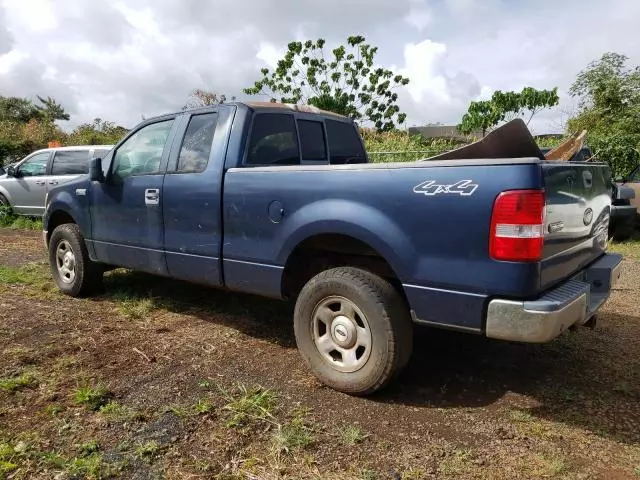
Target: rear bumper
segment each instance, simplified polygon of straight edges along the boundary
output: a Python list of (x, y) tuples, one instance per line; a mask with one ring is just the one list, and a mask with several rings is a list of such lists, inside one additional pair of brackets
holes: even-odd
[(605, 254), (605, 255), (570, 279), (546, 293), (538, 299), (530, 301), (518, 301), (499, 299), (489, 301), (486, 320), (486, 336), (495, 339), (529, 343), (542, 343), (550, 341), (572, 326), (585, 324), (599, 309), (609, 296), (612, 287), (619, 280), (622, 256), (618, 254)]
[(611, 208), (611, 220), (623, 221), (627, 219), (632, 219), (636, 217), (637, 211), (637, 207), (634, 205), (613, 205)]

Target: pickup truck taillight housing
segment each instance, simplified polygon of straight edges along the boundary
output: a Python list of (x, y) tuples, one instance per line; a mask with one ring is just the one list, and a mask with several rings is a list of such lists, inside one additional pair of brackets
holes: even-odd
[(533, 262), (539, 261), (542, 257), (544, 238), (545, 203), (545, 195), (543, 190), (514, 190), (500, 193), (494, 202), (491, 221), (489, 249), (491, 257), (496, 260), (507, 261)]

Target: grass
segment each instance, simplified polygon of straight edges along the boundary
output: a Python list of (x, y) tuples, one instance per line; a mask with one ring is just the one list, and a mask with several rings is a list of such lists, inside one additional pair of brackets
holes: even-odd
[(28, 230), (32, 230), (35, 231), (44, 229), (43, 228), (42, 218), (38, 218), (21, 216), (14, 214), (10, 207), (4, 206), (0, 206), (0, 227), (5, 228)]
[(228, 414), (228, 418), (226, 424), (229, 427), (241, 427), (246, 426), (255, 421), (269, 421), (273, 422), (273, 417), (272, 413), (276, 406), (276, 397), (271, 391), (258, 386), (250, 389), (243, 385), (239, 385), (235, 394), (230, 394), (222, 390), (222, 392), (228, 402), (223, 408)]
[(457, 450), (443, 459), (439, 466), (439, 470), (443, 475), (459, 476), (463, 475), (470, 467), (473, 454), (468, 450)]
[(275, 445), (278, 452), (291, 453), (291, 452), (304, 449), (312, 445), (315, 439), (313, 429), (305, 421), (303, 414), (298, 414), (288, 423), (282, 426), (279, 426), (274, 436)]
[(128, 318), (137, 320), (146, 318), (157, 307), (152, 297), (141, 297), (125, 291), (115, 291), (112, 295), (114, 301), (118, 302), (117, 309), (120, 314)]
[(355, 426), (345, 426), (340, 432), (340, 437), (343, 444), (347, 446), (353, 446), (362, 442), (368, 437), (368, 434), (364, 433), (359, 427)]
[(82, 405), (86, 408), (93, 411), (97, 411), (103, 406), (107, 404), (110, 394), (110, 392), (101, 384), (94, 385), (96, 386), (85, 385), (78, 388), (74, 393), (74, 399), (75, 403)]
[(135, 454), (136, 458), (140, 460), (151, 461), (160, 453), (161, 447), (159, 443), (154, 440), (147, 442), (138, 444), (135, 449)]
[(626, 257), (636, 259), (640, 259), (640, 240), (629, 240), (631, 241), (619, 242), (613, 242), (609, 244), (608, 251), (614, 253), (619, 253)]
[(19, 267), (11, 267), (0, 265), (0, 283), (14, 285), (18, 284), (43, 287), (50, 284), (50, 280), (45, 274), (45, 270), (42, 265), (33, 263)]
[(140, 414), (134, 410), (126, 406), (124, 406), (115, 401), (109, 401), (103, 405), (99, 407), (98, 412), (108, 419), (112, 421), (127, 421), (134, 420), (140, 418)]
[(4, 378), (0, 378), (0, 389), (9, 392), (14, 392), (20, 389), (25, 388), (32, 386), (36, 384), (36, 379), (35, 375), (31, 372), (24, 372), (20, 374), (15, 376)]
[(195, 405), (193, 405), (192, 409), (196, 414), (200, 415), (209, 413), (214, 409), (213, 403), (208, 398), (202, 398), (197, 401)]

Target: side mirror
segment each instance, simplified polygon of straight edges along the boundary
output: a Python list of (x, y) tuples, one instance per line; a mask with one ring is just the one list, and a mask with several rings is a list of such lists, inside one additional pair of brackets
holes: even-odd
[(614, 182), (619, 183), (624, 183), (625, 180), (624, 176), (620, 175), (619, 175), (614, 178)]
[(102, 158), (91, 158), (89, 166), (89, 181), (96, 181), (100, 183), (104, 183), (105, 179), (102, 168)]
[(13, 166), (9, 166), (7, 169), (6, 173), (8, 177), (17, 177), (17, 173), (15, 167)]

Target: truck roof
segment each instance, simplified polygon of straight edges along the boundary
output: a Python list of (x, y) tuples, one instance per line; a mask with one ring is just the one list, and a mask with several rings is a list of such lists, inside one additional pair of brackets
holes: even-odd
[[(256, 111), (261, 110), (289, 110), (295, 112), (307, 113), (333, 117), (343, 121), (352, 121), (349, 117), (315, 107), (315, 106), (304, 104), (296, 104), (275, 102), (263, 101), (257, 101), (245, 102), (236, 101), (232, 102), (227, 102), (221, 105), (234, 105), (243, 108)], [(167, 116), (188, 112), (206, 112), (219, 106), (217, 105), (210, 105), (191, 109), (157, 115), (145, 119), (145, 121), (153, 120)]]

